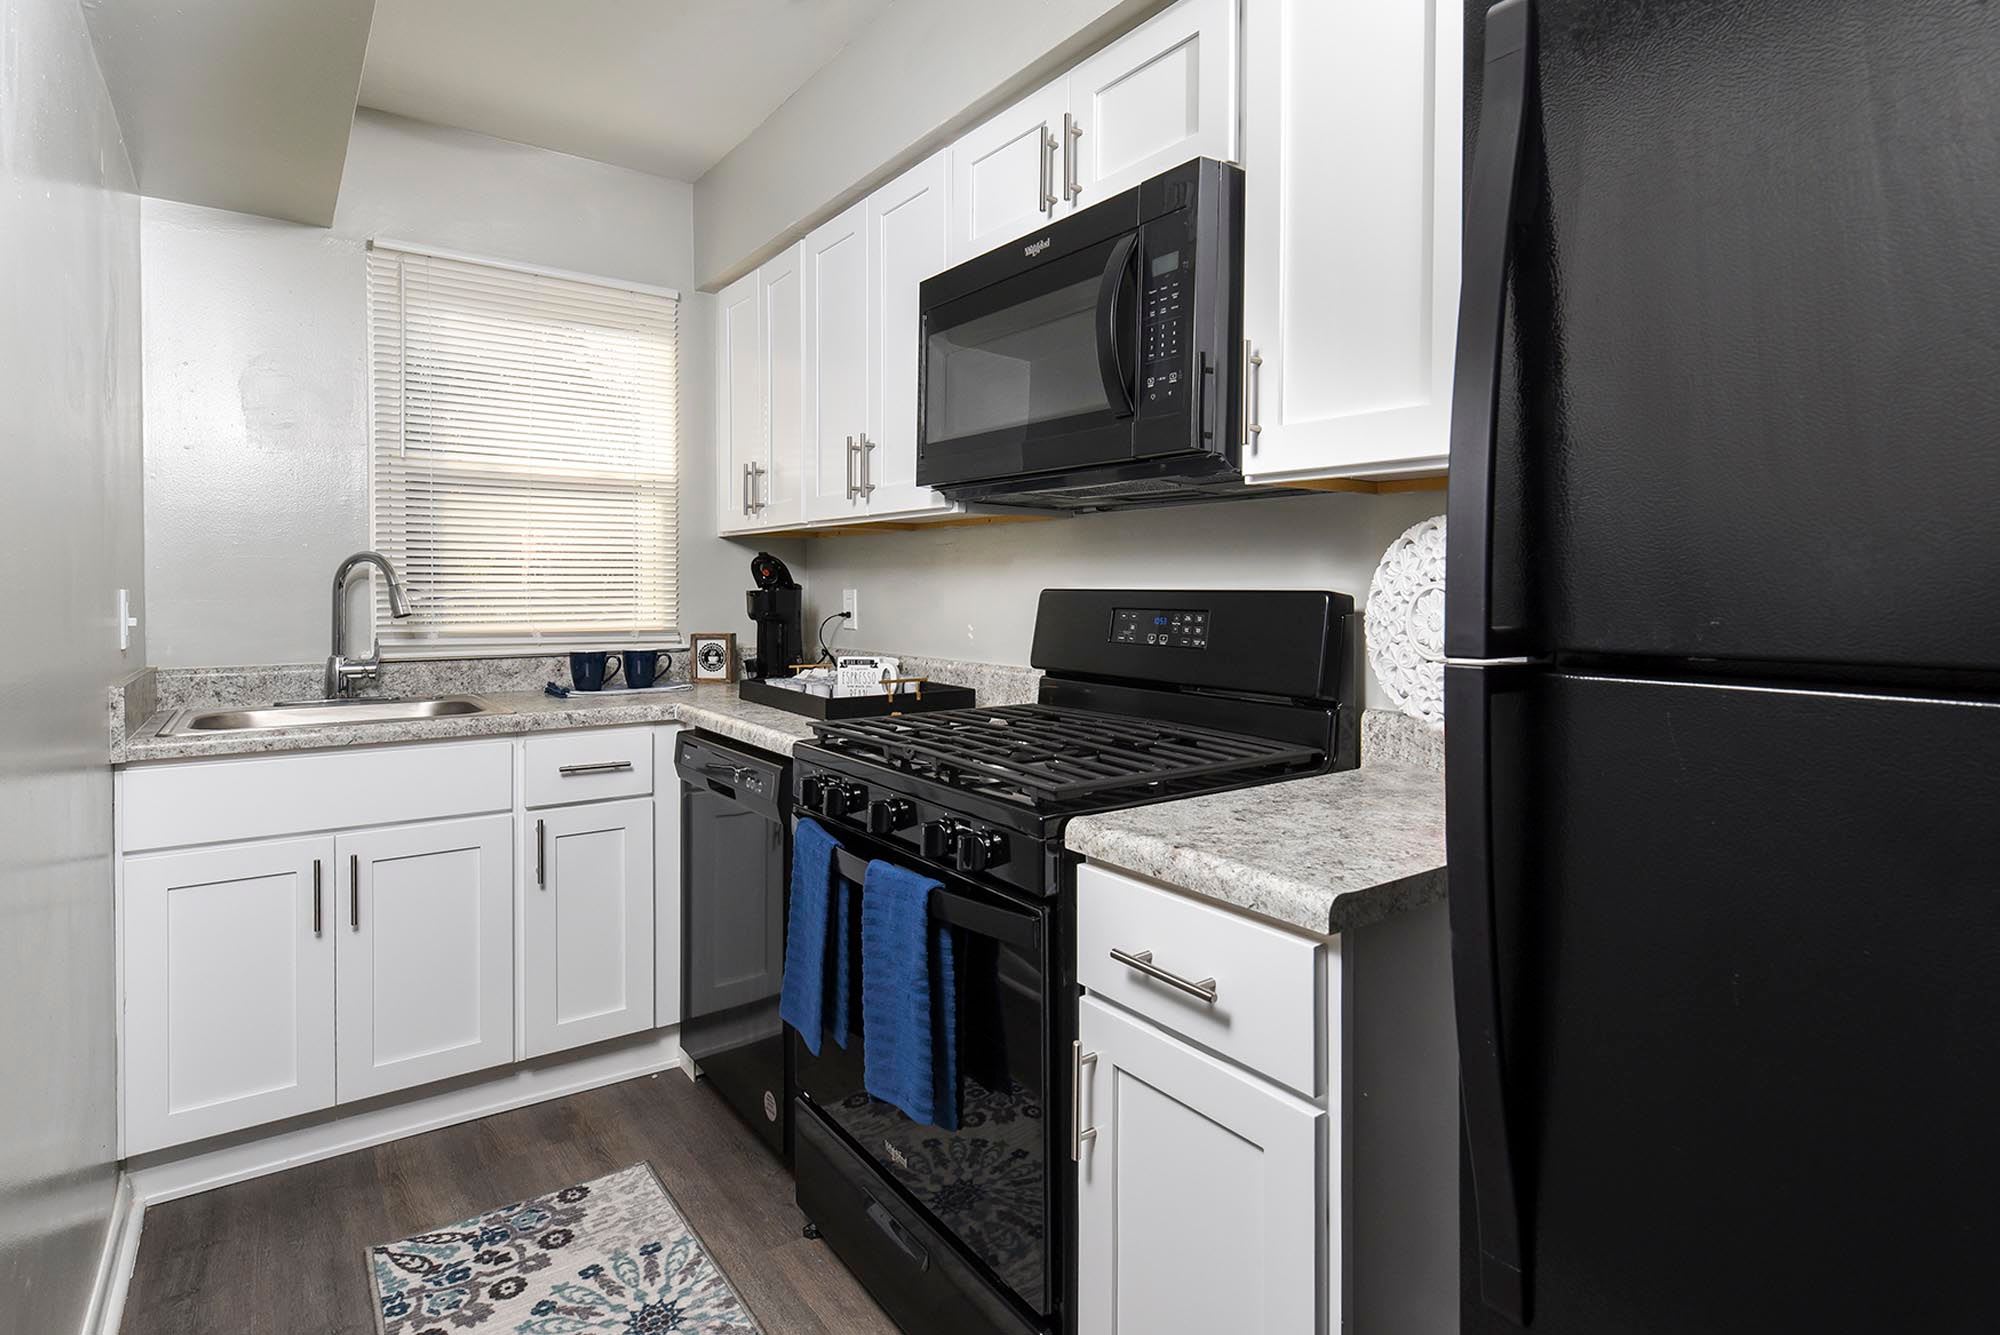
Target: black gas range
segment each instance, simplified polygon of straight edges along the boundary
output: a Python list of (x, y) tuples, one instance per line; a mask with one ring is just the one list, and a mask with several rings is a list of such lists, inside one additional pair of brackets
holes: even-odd
[(918, 1124), (864, 1092), (862, 1041), (846, 1049), (825, 1041), (817, 1058), (797, 1044), (796, 1167), (800, 1208), (906, 1331), (1069, 1332), (1073, 1329), (1076, 1195), (1068, 1142), (1077, 995), (1073, 941), (1076, 857), (1063, 848), (1063, 827), (1076, 816), (1350, 768), (1358, 762), (1353, 600), (1332, 592), (1049, 590), (1041, 595), (1031, 662), (1044, 672), (1036, 703), (823, 723), (794, 753), (795, 815), (816, 818), (838, 838), (850, 880), (875, 858), (917, 869), (936, 881), (930, 916), (953, 933), (961, 1121), (956, 1131)]

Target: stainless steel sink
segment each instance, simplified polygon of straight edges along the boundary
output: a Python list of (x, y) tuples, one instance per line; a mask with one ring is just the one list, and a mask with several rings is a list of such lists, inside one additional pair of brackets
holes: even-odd
[(476, 696), (459, 695), (433, 699), (381, 699), (331, 700), (276, 704), (251, 708), (182, 711), (162, 731), (162, 735), (196, 732), (229, 732), (334, 725), (405, 722), (476, 715), (508, 714), (514, 711)]

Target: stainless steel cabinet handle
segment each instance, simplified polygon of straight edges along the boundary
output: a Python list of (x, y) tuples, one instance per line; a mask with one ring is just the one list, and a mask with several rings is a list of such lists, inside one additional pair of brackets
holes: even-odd
[(312, 866), (312, 930), (316, 937), (323, 934), (322, 899), (322, 861), (314, 858)]
[(536, 882), (538, 886), (546, 888), (545, 839), (545, 820), (538, 819), (536, 823)]
[(846, 458), (845, 485), (846, 499), (851, 501), (856, 498), (858, 487), (856, 480), (856, 461), (857, 449), (854, 435), (849, 435), (846, 439)]
[(1083, 133), (1081, 125), (1076, 123), (1072, 112), (1064, 112), (1063, 154), (1063, 199), (1067, 202), (1080, 196), (1081, 190), (1077, 177), (1077, 168), (1080, 155), (1077, 151), (1077, 144)]
[(1042, 141), (1041, 147), (1040, 196), (1039, 212), (1050, 215), (1059, 200), (1054, 188), (1055, 163), (1057, 140), (1045, 124), (1041, 129)]
[(633, 761), (614, 761), (564, 765), (558, 767), (558, 773), (563, 777), (575, 777), (602, 773), (625, 772), (633, 769)]
[(1080, 1163), (1085, 1142), (1094, 1142), (1098, 1133), (1095, 1127), (1086, 1128), (1082, 1125), (1083, 1111), (1083, 1068), (1087, 1063), (1094, 1067), (1098, 1059), (1098, 1053), (1084, 1053), (1080, 1038), (1072, 1044), (1073, 1067), (1071, 1122), (1073, 1131), (1072, 1146), (1072, 1162)]
[(872, 469), (872, 454), (877, 447), (876, 443), (868, 439), (865, 433), (858, 438), (860, 447), (860, 476), (859, 495), (864, 499), (870, 497), (876, 488), (871, 479)]
[(1246, 338), (1243, 344), (1243, 373), (1241, 383), (1243, 424), (1242, 443), (1254, 453), (1257, 448), (1262, 427), (1258, 419), (1261, 414), (1261, 369), (1263, 358), (1253, 351), (1251, 341)]
[(352, 854), (350, 858), (350, 925), (352, 929), (359, 930), (359, 885), (358, 854)]
[(1198, 981), (1192, 981), (1159, 967), (1152, 962), (1154, 954), (1150, 951), (1130, 952), (1114, 949), (1109, 951), (1110, 958), (1144, 975), (1177, 989), (1206, 1003), (1213, 1004), (1218, 994), (1216, 979), (1211, 977)]
[(768, 471), (761, 465), (754, 463), (750, 465), (750, 488), (751, 510), (756, 513), (761, 513), (768, 506), (768, 487), (767, 483)]
[(753, 508), (753, 476), (752, 471), (753, 465), (745, 464), (743, 470), (743, 482), (741, 490), (741, 506), (742, 514), (746, 517), (751, 515)]

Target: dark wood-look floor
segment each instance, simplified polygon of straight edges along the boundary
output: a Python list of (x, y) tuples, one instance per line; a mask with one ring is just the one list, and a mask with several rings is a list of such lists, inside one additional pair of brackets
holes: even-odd
[(371, 1288), (363, 1257), (368, 1247), (647, 1160), (769, 1335), (894, 1335), (895, 1329), (823, 1242), (805, 1240), (789, 1176), (720, 1101), (676, 1072), (668, 1072), (356, 1152), (148, 1209), (121, 1330), (129, 1335), (374, 1335)]

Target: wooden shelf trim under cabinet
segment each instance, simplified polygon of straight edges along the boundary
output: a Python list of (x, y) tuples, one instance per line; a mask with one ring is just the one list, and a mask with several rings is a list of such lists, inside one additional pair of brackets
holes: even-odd
[(787, 529), (762, 531), (754, 535), (760, 538), (780, 537), (804, 538), (911, 532), (947, 528), (960, 528), (990, 525), (1041, 522), (1069, 517), (1064, 515), (1035, 513), (1015, 515), (959, 515), (930, 520), (883, 520), (833, 524)]

